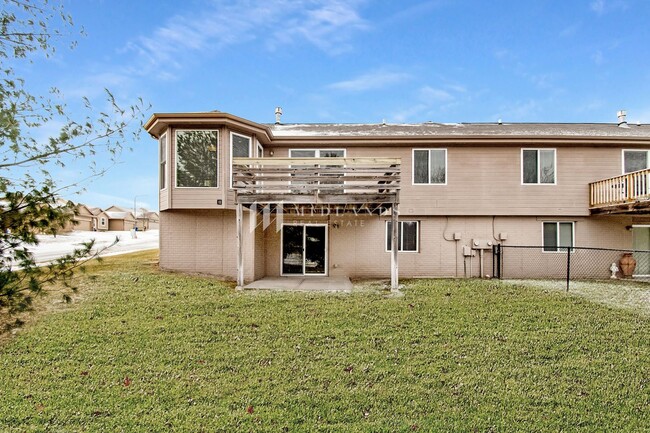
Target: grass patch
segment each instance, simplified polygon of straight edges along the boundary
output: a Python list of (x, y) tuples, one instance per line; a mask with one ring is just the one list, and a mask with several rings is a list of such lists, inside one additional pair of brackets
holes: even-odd
[(489, 281), (425, 280), (405, 282), (404, 297), (390, 297), (376, 290), (343, 294), (247, 292), (234, 291), (234, 285), (209, 278), (159, 272), (153, 264), (154, 252), (107, 258), (95, 281), (80, 284), (81, 298), (67, 309), (47, 313), (0, 347), (0, 430), (11, 432), (36, 431), (115, 431), (138, 432), (167, 431), (374, 431), (645, 431), (650, 407), (650, 327), (647, 317), (627, 311), (609, 309), (563, 293)]

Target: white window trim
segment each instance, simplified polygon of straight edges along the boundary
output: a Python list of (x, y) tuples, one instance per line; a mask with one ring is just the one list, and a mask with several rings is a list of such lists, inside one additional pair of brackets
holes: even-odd
[[(159, 191), (163, 191), (167, 190), (169, 183), (170, 183), (168, 166), (169, 168), (169, 142), (167, 138), (167, 131), (160, 136), (158, 142), (159, 164), (158, 163), (159, 170), (161, 169), (162, 159), (161, 160), (162, 155), (160, 151), (160, 143), (164, 138), (165, 146), (165, 168), (164, 172), (165, 180), (164, 187), (160, 189), (160, 178), (159, 181)], [(160, 171), (159, 174), (160, 177)]]
[[(556, 221), (543, 221), (541, 234), (542, 238), (542, 252), (550, 254), (566, 254), (566, 251), (561, 250), (566, 247), (559, 246), (560, 242), (559, 235), (560, 237), (559, 223), (570, 223), (572, 226), (572, 246), (570, 250), (573, 254), (575, 251), (576, 241), (575, 232), (576, 221), (566, 221), (558, 220)], [(544, 223), (554, 223), (558, 226), (557, 235), (557, 239), (556, 239), (558, 247), (557, 247), (556, 251), (546, 251), (544, 243)]]
[[(520, 155), (520, 165), (521, 185), (529, 186), (533, 185), (538, 186), (553, 186), (557, 185), (558, 179), (557, 148), (521, 148)], [(538, 163), (537, 172), (538, 178), (538, 182), (534, 183), (524, 183), (524, 173), (523, 152), (527, 150), (534, 150), (538, 152), (542, 150), (552, 150), (554, 153), (554, 183), (543, 183), (539, 182), (540, 176), (540, 168), (539, 164), (540, 162), (539, 153), (537, 159)]]
[(625, 172), (625, 152), (641, 152), (645, 151), (647, 154), (647, 163), (648, 167), (645, 169), (650, 168), (650, 150), (648, 149), (622, 149), (621, 152), (621, 171), (622, 175), (629, 174)]
[[(219, 189), (220, 182), (219, 181), (219, 175), (221, 171), (219, 169), (220, 159), (219, 155), (220, 141), (220, 135), (218, 129), (208, 129), (186, 128), (179, 128), (174, 130), (174, 182), (175, 188), (180, 189), (210, 190)], [(217, 144), (217, 150), (216, 148), (217, 156), (217, 183), (215, 187), (188, 187), (178, 186), (178, 156), (177, 149), (178, 151), (177, 140), (177, 133), (183, 131), (203, 131), (216, 132)]]
[[(283, 223), (280, 233), (281, 238), (280, 246), (281, 250), (280, 253), (280, 276), (286, 276), (322, 277), (329, 275), (329, 256), (329, 228), (327, 223), (304, 223), (292, 222), (290, 223)], [(303, 274), (298, 274), (284, 273), (283, 269), (284, 251), (284, 226), (299, 226), (303, 227), (303, 249), (305, 245), (306, 227), (309, 226), (320, 226), (325, 227), (325, 261), (324, 266), (325, 272), (320, 274), (308, 274), (304, 272), (305, 268), (305, 262), (304, 249), (303, 252)]]
[(249, 159), (253, 155), (252, 148), (253, 150), (252, 143), (252, 137), (242, 134), (230, 131), (230, 138), (229, 157), (230, 161), (229, 168), (229, 188), (233, 190), (233, 137), (236, 136), (242, 137), (248, 139), (249, 143), (249, 147), (248, 151)]
[[(419, 244), (420, 232), (420, 220), (399, 220), (398, 223), (401, 231), (402, 229), (402, 222), (416, 222), (416, 249), (413, 251), (409, 250), (405, 251), (401, 249), (402, 245), (399, 246), (398, 251), (400, 253), (419, 253), (419, 249), (420, 243)], [(387, 249), (387, 247), (389, 236), (392, 237), (392, 231), (390, 234), (388, 231), (388, 223), (392, 221), (385, 221), (385, 233), (384, 246), (386, 254), (393, 251)], [(403, 245), (403, 236), (398, 236), (402, 241)]]
[(263, 158), (264, 156), (264, 149), (261, 143), (257, 142), (256, 144), (257, 154), (257, 158)]
[[(412, 186), (446, 186), (448, 182), (448, 153), (446, 148), (412, 148), (411, 160)], [(415, 183), (415, 159), (414, 155), (415, 151), (430, 151), (432, 150), (443, 150), (445, 157), (445, 178), (444, 183), (430, 183), (431, 173), (431, 160), (429, 154), (428, 161), (428, 165), (429, 181), (425, 183)]]

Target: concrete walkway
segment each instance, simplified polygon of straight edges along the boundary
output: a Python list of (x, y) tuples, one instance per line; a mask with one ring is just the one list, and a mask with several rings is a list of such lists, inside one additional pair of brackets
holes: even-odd
[(324, 292), (351, 292), (353, 287), (349, 278), (345, 277), (321, 277), (316, 276), (312, 277), (266, 277), (249, 284), (243, 287), (245, 289), (259, 289), (266, 290), (289, 291)]

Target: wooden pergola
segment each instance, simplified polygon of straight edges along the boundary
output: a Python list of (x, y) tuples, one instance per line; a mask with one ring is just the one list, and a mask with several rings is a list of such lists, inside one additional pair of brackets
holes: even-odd
[(401, 168), (401, 161), (397, 158), (233, 158), (233, 186), (235, 193), (237, 228), (237, 285), (244, 286), (243, 230), (243, 212), (245, 207), (255, 212), (259, 208), (281, 209), (285, 213), (297, 213), (317, 209), (335, 210), (337, 214), (362, 212), (380, 215), (390, 213), (392, 222), (391, 281), (391, 290), (398, 290), (398, 211)]

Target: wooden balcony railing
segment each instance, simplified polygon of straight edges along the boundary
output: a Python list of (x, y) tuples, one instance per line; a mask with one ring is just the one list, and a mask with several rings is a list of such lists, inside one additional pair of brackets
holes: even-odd
[(615, 177), (597, 181), (589, 184), (590, 198), (590, 208), (597, 208), (629, 204), (639, 202), (650, 200), (650, 169), (646, 169)]
[(233, 158), (233, 188), (235, 189), (238, 203), (269, 202), (336, 203), (387, 202), (396, 203), (400, 186), (400, 159), (392, 158)]

